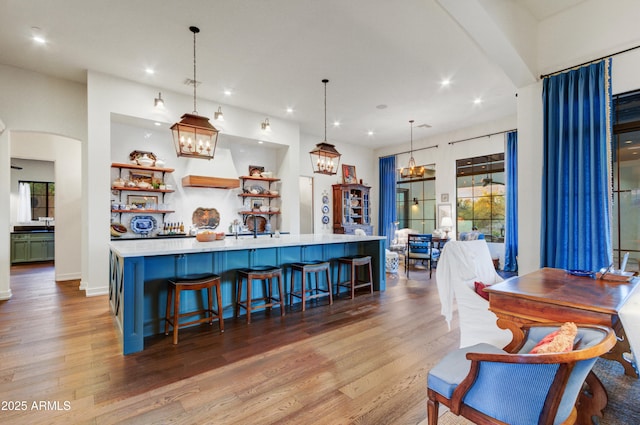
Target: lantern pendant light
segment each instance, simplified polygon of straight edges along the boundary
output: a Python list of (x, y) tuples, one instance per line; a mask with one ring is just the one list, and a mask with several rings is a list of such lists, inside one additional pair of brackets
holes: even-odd
[(423, 177), (425, 173), (424, 167), (417, 167), (413, 155), (413, 139), (412, 135), (414, 119), (409, 121), (411, 128), (411, 142), (410, 159), (407, 167), (400, 170), (401, 178), (416, 178)]
[(203, 116), (198, 116), (196, 105), (196, 88), (197, 84), (196, 75), (196, 35), (200, 30), (195, 25), (188, 28), (193, 34), (193, 85), (194, 109), (192, 114), (186, 113), (181, 117), (180, 122), (176, 123), (171, 126), (175, 148), (178, 157), (185, 157), (198, 158), (210, 160), (214, 157), (219, 131), (210, 123), (208, 118)]
[(326, 88), (329, 81), (328, 79), (323, 79), (322, 82), (324, 85), (324, 141), (317, 144), (313, 150), (309, 152), (314, 173), (329, 175), (336, 175), (339, 165), (341, 154), (336, 150), (334, 145), (327, 142), (326, 131), (327, 133), (326, 102)]

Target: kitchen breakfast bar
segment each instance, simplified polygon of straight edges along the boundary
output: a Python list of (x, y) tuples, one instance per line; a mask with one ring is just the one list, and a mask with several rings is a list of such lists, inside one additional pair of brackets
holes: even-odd
[[(144, 350), (144, 337), (163, 333), (168, 279), (194, 274), (215, 273), (221, 277), (222, 302), (225, 317), (232, 317), (235, 300), (236, 270), (244, 268), (268, 265), (283, 267), (285, 292), (288, 292), (289, 272), (287, 265), (295, 262), (320, 260), (331, 262), (331, 279), (334, 286), (337, 281), (337, 258), (352, 255), (370, 255), (372, 259), (374, 290), (385, 291), (385, 238), (381, 236), (368, 236), (325, 234), (261, 236), (256, 238), (244, 236), (236, 239), (232, 237), (210, 242), (198, 242), (195, 238), (134, 240), (111, 241), (110, 246), (110, 270), (109, 293), (110, 307), (122, 333), (123, 355), (134, 353)], [(202, 305), (204, 297), (195, 291), (189, 291), (181, 301), (184, 308), (191, 309)]]

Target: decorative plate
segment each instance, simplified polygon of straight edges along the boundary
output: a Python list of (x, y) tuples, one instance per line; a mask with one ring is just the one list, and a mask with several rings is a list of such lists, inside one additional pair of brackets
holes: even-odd
[(324, 224), (328, 224), (330, 220), (328, 215), (327, 217), (326, 215), (322, 217), (322, 221)]
[(266, 228), (267, 221), (265, 217), (261, 216), (253, 215), (248, 215), (246, 218), (245, 223), (249, 231), (252, 232), (254, 231), (254, 225), (258, 232), (264, 232)]
[(328, 204), (329, 200), (328, 196), (326, 195), (325, 194), (322, 198), (322, 203), (324, 204)]
[(214, 229), (218, 227), (220, 220), (220, 215), (218, 211), (214, 208), (206, 208), (198, 207), (193, 213), (192, 217), (192, 221), (193, 225), (199, 228), (207, 228)]
[(328, 214), (329, 212), (329, 207), (328, 205), (324, 205), (322, 208), (322, 212), (325, 214)]
[(155, 218), (151, 216), (133, 216), (130, 222), (130, 227), (133, 232), (139, 234), (147, 234), (154, 230), (158, 226)]

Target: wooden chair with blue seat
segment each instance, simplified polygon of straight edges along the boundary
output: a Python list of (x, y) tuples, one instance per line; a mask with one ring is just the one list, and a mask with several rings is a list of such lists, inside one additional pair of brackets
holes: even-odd
[(575, 406), (585, 380), (598, 357), (608, 352), (615, 345), (616, 339), (612, 328), (596, 325), (578, 325), (574, 349), (566, 352), (538, 354), (529, 354), (532, 348), (551, 333), (559, 328), (560, 324), (524, 324), (525, 340), (510, 353), (490, 344), (482, 343), (458, 349), (448, 354), (430, 370), (427, 380), (427, 412), (429, 425), (437, 425), (439, 404), (445, 405), (452, 413), (466, 418), (477, 424), (542, 425), (574, 424), (578, 415)]
[(429, 268), (431, 278), (431, 260), (432, 234), (409, 234), (407, 237), (407, 247), (405, 255), (405, 271), (408, 279), (410, 276), (410, 265), (412, 260), (416, 262), (421, 261)]

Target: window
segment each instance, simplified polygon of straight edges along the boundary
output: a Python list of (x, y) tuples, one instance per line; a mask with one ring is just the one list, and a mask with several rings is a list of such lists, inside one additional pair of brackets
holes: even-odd
[(489, 155), (457, 160), (456, 165), (457, 187), (457, 233), (468, 232), (476, 229), (485, 235), (485, 239), (489, 242), (504, 242), (505, 216), (505, 192), (504, 153)]
[(403, 179), (398, 171), (397, 178), (396, 202), (398, 225), (398, 229), (410, 228), (420, 233), (430, 233), (437, 228), (436, 221), (435, 177), (434, 165), (429, 166), (424, 166), (425, 173), (423, 177), (410, 179), (407, 178)]
[(36, 220), (40, 217), (55, 217), (55, 201), (55, 183), (51, 182), (21, 181), (19, 182), (29, 184), (31, 192), (31, 207), (32, 219)]
[(640, 92), (632, 92), (618, 95), (613, 98), (614, 107), (612, 148), (613, 184), (612, 226), (612, 244), (615, 267), (620, 268), (622, 258), (626, 252), (630, 252), (627, 270), (637, 270), (637, 264), (640, 257), (640, 223), (638, 219), (638, 208), (640, 204)]

